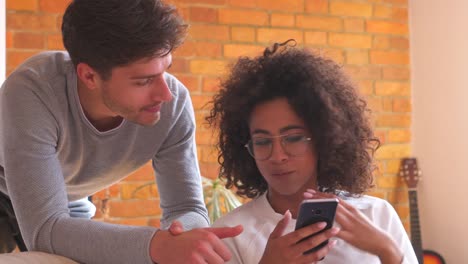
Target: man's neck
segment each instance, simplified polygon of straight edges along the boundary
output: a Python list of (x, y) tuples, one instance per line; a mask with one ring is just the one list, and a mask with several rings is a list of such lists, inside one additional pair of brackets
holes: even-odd
[(78, 95), (80, 104), (86, 117), (93, 126), (98, 130), (102, 132), (112, 129), (120, 125), (122, 121), (122, 117), (105, 114), (106, 110), (108, 111), (103, 103), (100, 95), (97, 91), (88, 89), (84, 83), (79, 80), (77, 84), (78, 90)]

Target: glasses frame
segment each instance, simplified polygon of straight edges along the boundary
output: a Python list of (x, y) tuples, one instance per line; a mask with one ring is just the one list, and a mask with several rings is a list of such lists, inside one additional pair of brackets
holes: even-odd
[[(289, 153), (286, 149), (284, 145), (285, 144), (283, 139), (287, 137), (287, 136), (296, 135), (302, 135), (299, 133), (293, 133), (289, 134), (286, 134), (274, 136), (263, 137), (261, 138), (270, 139), (281, 138), (280, 142), (282, 149), (287, 155), (289, 157), (297, 157), (302, 155), (303, 154), (297, 155), (293, 155)], [(270, 159), (273, 153), (273, 144), (271, 147), (269, 155), (265, 158), (261, 159), (255, 157), (253, 153), (253, 148), (252, 150), (251, 150), (249, 146), (252, 141), (252, 137), (244, 146), (247, 150), (250, 155), (256, 160), (262, 161)], [(301, 141), (306, 142), (311, 142), (312, 138), (308, 137), (304, 136), (306, 137)], [(253, 147), (253, 145), (252, 144), (252, 149)]]

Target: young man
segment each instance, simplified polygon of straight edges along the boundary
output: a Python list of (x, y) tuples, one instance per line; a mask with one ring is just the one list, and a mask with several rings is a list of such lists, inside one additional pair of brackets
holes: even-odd
[[(22, 233), (15, 236), (20, 244), (22, 237), (28, 250), (48, 252), (68, 257), (82, 263), (221, 263), (230, 258), (230, 253), (219, 238), (237, 235), (241, 228), (205, 228), (209, 223), (203, 200), (194, 140), (194, 114), (187, 89), (175, 78), (166, 72), (172, 63), (171, 51), (183, 43), (187, 27), (172, 7), (155, 0), (73, 0), (64, 14), (62, 28), (63, 40), (67, 52), (45, 52), (29, 59), (10, 75), (0, 91), (0, 211), (9, 216), (10, 229), (14, 232), (16, 223)], [(134, 227), (108, 224), (89, 220), (96, 210), (86, 197), (118, 181), (151, 160), (156, 173), (160, 196), (160, 205), (163, 210), (162, 227), (167, 229), (175, 219), (180, 221), (187, 232), (176, 235), (151, 227)]]

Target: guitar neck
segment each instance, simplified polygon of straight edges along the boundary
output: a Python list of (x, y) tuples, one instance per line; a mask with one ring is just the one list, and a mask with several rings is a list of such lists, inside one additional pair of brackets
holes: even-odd
[(419, 221), (419, 213), (418, 206), (417, 191), (411, 188), (408, 192), (409, 197), (410, 217), (410, 224), (411, 242), (418, 258), (418, 259), (422, 259), (423, 252), (422, 247), (422, 241), (420, 228)]

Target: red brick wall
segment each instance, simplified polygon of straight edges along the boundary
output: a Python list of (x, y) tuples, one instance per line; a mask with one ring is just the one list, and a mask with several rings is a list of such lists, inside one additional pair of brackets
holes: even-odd
[[(173, 66), (170, 71), (183, 81), (190, 90), (197, 118), (197, 136), (199, 158), (202, 175), (213, 178), (217, 175), (216, 153), (212, 146), (212, 133), (204, 124), (204, 117), (209, 109), (203, 107), (217, 90), (217, 80), (225, 71), (225, 66), (239, 55), (255, 55), (273, 42), (295, 38), (300, 45), (315, 49), (341, 63), (358, 83), (374, 112), (375, 129), (383, 144), (377, 154), (380, 170), (376, 177), (377, 186), (370, 194), (387, 199), (394, 205), (403, 221), (408, 227), (408, 213), (407, 190), (397, 176), (400, 158), (410, 154), (411, 91), (410, 86), (408, 25), (408, 0), (221, 0), (174, 0), (173, 2), (191, 26), (186, 44), (175, 52)], [(65, 0), (7, 0), (7, 74), (26, 58), (42, 50), (62, 48), (60, 33), (61, 14), (69, 1)], [(103, 221), (141, 225), (158, 225), (160, 213), (157, 190), (153, 184), (141, 188), (155, 179), (149, 164), (119, 183), (95, 195), (99, 211), (97, 218)]]

